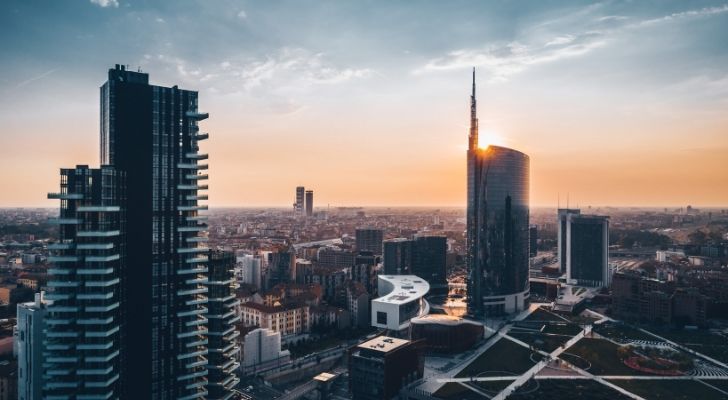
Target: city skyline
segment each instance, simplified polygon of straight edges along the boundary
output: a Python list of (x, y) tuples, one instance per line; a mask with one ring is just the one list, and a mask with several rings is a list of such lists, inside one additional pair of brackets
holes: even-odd
[[(151, 74), (153, 85), (177, 84), (203, 94), (200, 107), (210, 112), (210, 206), (291, 206), (291, 188), (302, 182), (315, 188), (318, 206), (466, 206), (464, 153), (467, 142), (467, 97), (471, 67), (478, 68), (480, 133), (497, 144), (520, 149), (531, 156), (531, 206), (565, 206), (567, 192), (572, 206), (721, 206), (728, 203), (728, 188), (716, 183), (728, 181), (728, 147), (726, 106), (728, 102), (728, 53), (717, 38), (726, 36), (728, 4), (717, 2), (641, 4), (556, 2), (524, 8), (512, 3), (424, 4), (416, 9), (402, 5), (251, 3), (178, 7), (110, 0), (65, 4), (48, 3), (44, 8), (12, 1), (1, 20), (10, 45), (2, 66), (0, 115), (5, 123), (1, 144), (11, 150), (0, 162), (3, 171), (0, 207), (53, 206), (43, 195), (56, 187), (58, 168), (83, 164), (98, 167), (98, 92), (105, 68), (122, 61)], [(189, 24), (189, 32), (173, 28)], [(124, 36), (111, 33), (124, 27)]]

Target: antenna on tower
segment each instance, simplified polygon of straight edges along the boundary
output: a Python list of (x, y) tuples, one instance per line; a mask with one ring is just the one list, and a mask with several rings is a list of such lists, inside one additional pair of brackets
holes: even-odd
[(471, 116), (469, 138), (469, 150), (477, 149), (478, 145), (478, 130), (477, 107), (476, 92), (475, 71), (475, 67), (473, 67), (472, 83), (471, 106)]

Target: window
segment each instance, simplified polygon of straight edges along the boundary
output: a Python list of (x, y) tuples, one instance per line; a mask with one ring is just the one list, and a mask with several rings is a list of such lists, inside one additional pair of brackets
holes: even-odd
[(377, 324), (381, 324), (386, 325), (387, 323), (387, 314), (384, 312), (378, 311), (377, 314)]

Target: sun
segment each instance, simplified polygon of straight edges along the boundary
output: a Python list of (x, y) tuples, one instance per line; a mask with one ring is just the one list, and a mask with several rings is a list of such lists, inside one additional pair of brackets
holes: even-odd
[(505, 140), (503, 135), (496, 131), (491, 129), (486, 129), (480, 132), (479, 131), (478, 143), (478, 147), (482, 149), (487, 149), (490, 145), (501, 146), (505, 146)]

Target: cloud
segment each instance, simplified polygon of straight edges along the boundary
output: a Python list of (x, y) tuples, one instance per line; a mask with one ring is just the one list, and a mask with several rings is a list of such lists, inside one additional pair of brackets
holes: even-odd
[(164, 23), (166, 22), (163, 18), (159, 17), (157, 17), (156, 20), (156, 22), (160, 23)]
[(118, 0), (90, 0), (90, 2), (104, 8), (109, 7), (113, 7), (118, 8), (119, 6)]
[(284, 81), (296, 80), (304, 84), (333, 84), (369, 76), (373, 72), (366, 68), (341, 68), (326, 60), (323, 53), (312, 53), (307, 50), (299, 48), (283, 48), (275, 54), (268, 56), (264, 59), (245, 63), (237, 69), (237, 75), (242, 82), (245, 89), (252, 89), (274, 79), (280, 79)]
[(33, 82), (44, 78), (50, 75), (56, 71), (58, 69), (53, 69), (45, 72), (37, 76), (28, 79), (24, 81), (20, 82), (16, 85), (16, 88), (20, 88), (29, 84)]
[[(416, 74), (426, 72), (470, 68), (474, 66), (485, 68), (491, 77), (490, 82), (505, 81), (511, 76), (536, 65), (584, 55), (604, 46), (618, 34), (631, 29), (637, 29), (684, 19), (711, 16), (728, 12), (728, 3), (721, 6), (690, 10), (660, 17), (632, 22), (630, 17), (618, 15), (610, 15), (593, 18), (585, 18), (591, 13), (597, 11), (600, 7), (589, 6), (558, 18), (538, 24), (532, 30), (539, 34), (533, 35), (524, 35), (510, 42), (495, 44), (479, 48), (461, 49), (449, 52), (444, 56), (431, 59), (423, 66), (414, 70)], [(562, 32), (554, 33), (547, 30), (561, 30)]]
[(675, 13), (665, 16), (641, 21), (638, 25), (646, 26), (683, 19), (716, 15), (728, 12), (728, 4), (721, 5), (723, 6), (707, 7), (701, 9), (684, 11), (684, 12)]
[(238, 12), (237, 17), (241, 19), (245, 19), (247, 18), (247, 14), (244, 10), (240, 10), (242, 11)]

